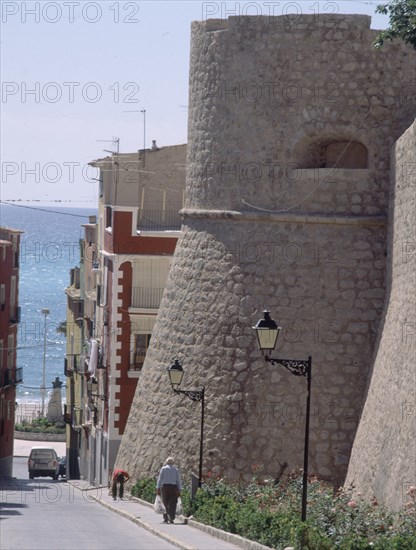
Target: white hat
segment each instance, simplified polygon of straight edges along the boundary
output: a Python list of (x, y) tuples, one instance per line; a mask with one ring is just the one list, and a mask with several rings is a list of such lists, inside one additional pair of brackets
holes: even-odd
[(174, 463), (174, 459), (173, 457), (169, 457), (165, 460), (165, 464), (172, 464)]

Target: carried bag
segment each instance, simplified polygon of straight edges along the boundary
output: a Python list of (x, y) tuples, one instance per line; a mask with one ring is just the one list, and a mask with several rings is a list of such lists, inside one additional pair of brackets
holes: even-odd
[(178, 515), (182, 515), (183, 511), (183, 509), (181, 497), (178, 497), (176, 508), (176, 514)]
[(155, 501), (154, 504), (154, 511), (159, 514), (165, 514), (166, 512), (165, 506), (164, 505), (159, 495), (156, 495)]

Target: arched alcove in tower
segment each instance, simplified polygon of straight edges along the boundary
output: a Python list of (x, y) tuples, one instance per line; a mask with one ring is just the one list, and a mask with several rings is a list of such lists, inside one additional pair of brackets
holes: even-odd
[(294, 148), (295, 160), (299, 167), (307, 169), (314, 168), (364, 169), (368, 169), (368, 150), (366, 146), (357, 140), (343, 136), (327, 135), (322, 135), (301, 139)]

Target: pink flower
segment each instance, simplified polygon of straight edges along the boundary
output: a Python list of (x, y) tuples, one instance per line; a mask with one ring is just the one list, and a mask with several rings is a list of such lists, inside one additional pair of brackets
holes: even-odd
[(416, 497), (416, 486), (410, 486), (407, 494), (411, 496), (412, 497)]
[(357, 506), (357, 504), (355, 500), (350, 500), (347, 504), (348, 507), (352, 508), (356, 508)]

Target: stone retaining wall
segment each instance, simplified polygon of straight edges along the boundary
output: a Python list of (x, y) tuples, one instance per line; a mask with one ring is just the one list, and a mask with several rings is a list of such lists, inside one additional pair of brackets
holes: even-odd
[(171, 392), (166, 370), (176, 356), (185, 368), (184, 389), (206, 388), (204, 472), (213, 470), (233, 479), (250, 478), (254, 471), (273, 478), (285, 467), (301, 468), (303, 461), (306, 380), (263, 362), (252, 327), (267, 307), (283, 328), (276, 356), (301, 360), (313, 357), (310, 472), (342, 484), (364, 401), (385, 295), (390, 148), (414, 119), (414, 98), (403, 89), (403, 79), (414, 77), (416, 51), (397, 42), (377, 51), (373, 46), (377, 31), (370, 30), (370, 17), (337, 15), (329, 17), (231, 17), (225, 21), (194, 22), (192, 29), (186, 205), (183, 228), (117, 460), (136, 478), (156, 473), (165, 458), (174, 453), (184, 471), (198, 471), (200, 405)]
[(346, 484), (352, 484), (367, 497), (375, 496), (379, 501), (387, 504), (392, 508), (401, 508), (409, 499), (406, 493), (410, 486), (416, 485), (416, 262), (416, 121), (397, 142), (393, 150), (392, 165), (393, 182), (389, 226), (389, 251), (388, 290), (379, 341), (367, 397), (353, 449)]
[(38, 433), (28, 432), (14, 431), (14, 438), (19, 440), (40, 441), (61, 442), (66, 441), (66, 434), (60, 434)]

